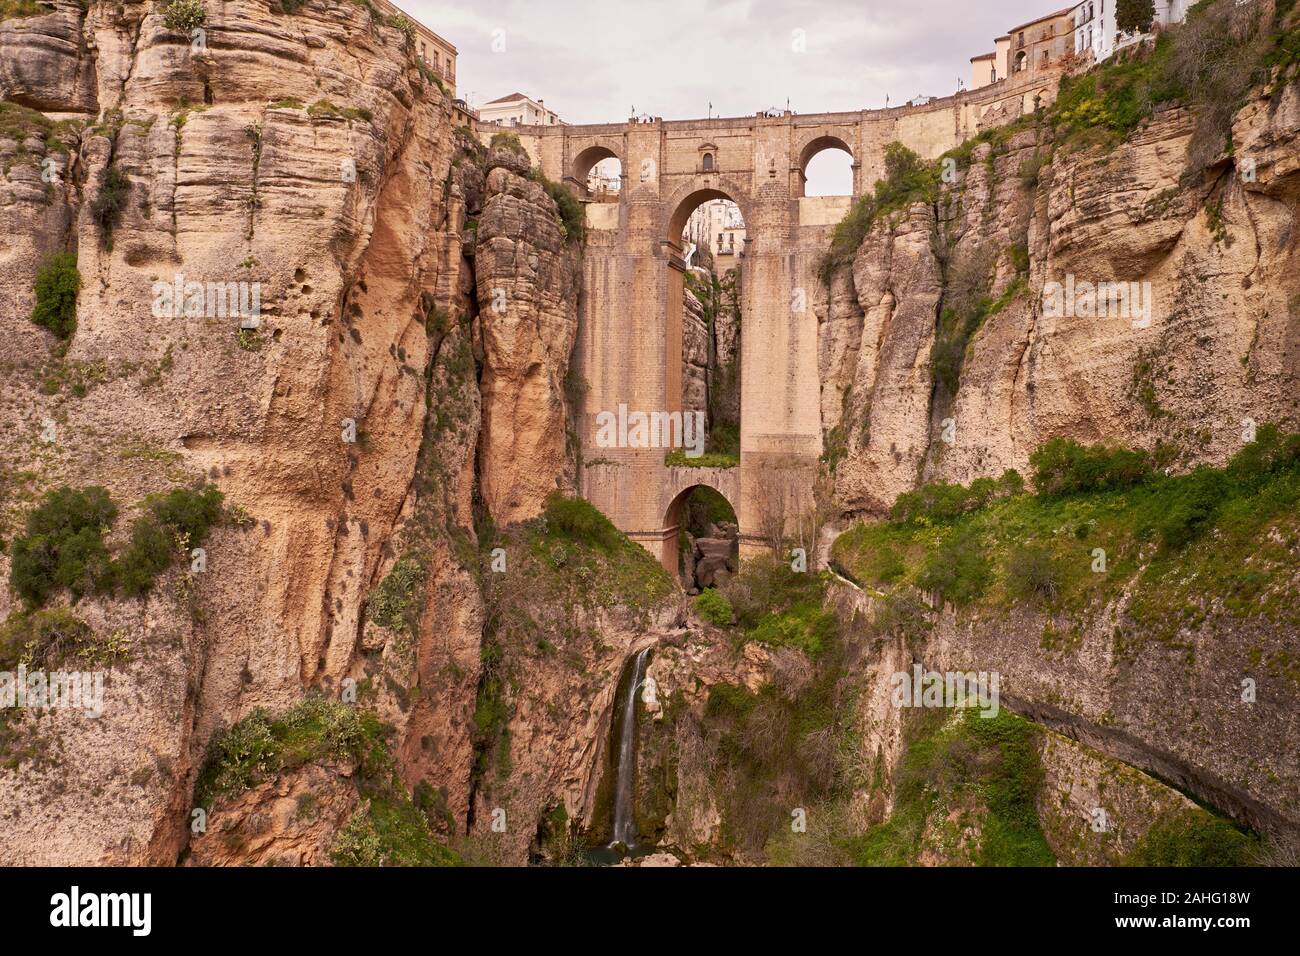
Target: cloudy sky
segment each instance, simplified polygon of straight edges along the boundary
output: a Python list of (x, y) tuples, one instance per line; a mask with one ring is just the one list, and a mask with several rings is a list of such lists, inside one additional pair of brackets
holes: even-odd
[[(673, 120), (713, 115), (743, 116), (771, 106), (804, 113), (869, 108), (898, 103), (918, 95), (946, 95), (955, 91), (959, 77), (969, 83), (970, 56), (992, 50), (993, 38), (1011, 27), (1065, 6), (1062, 0), (962, 0), (694, 0), (455, 0), (396, 0), (400, 5), (459, 47), (457, 92), (474, 106), (516, 90), (542, 99), (568, 123), (623, 121), (635, 110)], [(803, 31), (804, 50), (796, 51), (796, 31)]]

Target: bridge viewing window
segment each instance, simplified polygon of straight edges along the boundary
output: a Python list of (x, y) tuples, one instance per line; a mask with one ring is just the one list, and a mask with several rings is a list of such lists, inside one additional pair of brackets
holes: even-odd
[(847, 196), (854, 194), (854, 161), (849, 145), (837, 137), (826, 136), (815, 140), (807, 145), (802, 152), (800, 165), (803, 190), (802, 195), (807, 197), (822, 196)]
[(584, 150), (574, 158), (570, 175), (575, 187), (581, 191), (583, 198), (593, 201), (608, 201), (617, 202), (621, 191), (622, 175), (622, 164), (620, 159), (611, 149), (601, 146), (594, 146)]

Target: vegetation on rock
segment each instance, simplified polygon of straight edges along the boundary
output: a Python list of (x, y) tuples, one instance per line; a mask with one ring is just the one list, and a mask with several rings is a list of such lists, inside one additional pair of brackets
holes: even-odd
[(47, 329), (61, 339), (71, 338), (76, 328), (77, 296), (81, 286), (81, 278), (76, 266), (77, 258), (75, 253), (56, 253), (48, 258), (37, 273), (34, 284), (35, 303), (31, 317), (32, 322)]
[(146, 499), (141, 514), (133, 524), (129, 544), (116, 559), (111, 559), (104, 538), (119, 513), (103, 487), (60, 488), (48, 493), (42, 503), (27, 516), (24, 533), (14, 539), (10, 577), (11, 586), (30, 608), (40, 607), (57, 590), (67, 588), (75, 602), (88, 593), (121, 593), (129, 597), (141, 597), (151, 589), (154, 578), (171, 564), (177, 554), (200, 543), (221, 514), (222, 493), (210, 484), (200, 490), (178, 489)]

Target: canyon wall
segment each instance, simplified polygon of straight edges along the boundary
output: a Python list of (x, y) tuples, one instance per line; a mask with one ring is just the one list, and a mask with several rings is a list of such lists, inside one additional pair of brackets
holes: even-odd
[[(88, 722), (61, 712), (23, 719), (10, 742), (22, 754), (0, 770), (8, 831), (4, 863), (174, 863), (187, 844), (191, 790), (211, 737), (258, 708), (282, 712), (312, 690), (338, 697), (356, 682), (398, 730), (393, 744), (404, 780), (443, 788), (454, 813), (466, 816), (483, 612), (473, 541), (476, 494), (489, 515), (505, 522), (537, 515), (546, 493), (571, 481), (562, 386), (576, 323), (575, 251), (564, 243), (553, 201), (508, 159), (493, 160), (453, 127), (450, 99), (418, 61), (401, 23), (355, 3), (306, 4), (292, 13), (251, 1), (208, 8), (203, 44), (168, 29), (156, 5), (55, 2), (53, 12), (0, 25), (6, 244), (0, 266), (5, 295), (5, 539), (21, 531), (23, 513), (54, 486), (102, 485), (129, 515), (152, 493), (209, 480), (224, 493), (228, 516), (206, 543), (209, 564), (201, 573), (170, 570), (143, 600), (85, 599), (74, 609), (95, 631), (121, 638), (126, 658), (110, 671), (104, 717)], [(65, 344), (30, 321), (34, 277), (49, 254), (73, 251), (80, 276), (76, 331)], [(420, 567), (421, 615), (409, 636), (374, 624), (367, 600), (406, 555)], [(261, 321), (160, 304), (158, 287), (220, 281), (258, 289)], [(6, 591), (0, 612), (17, 616), (20, 603)], [(123, 197), (106, 214), (103, 195)]]

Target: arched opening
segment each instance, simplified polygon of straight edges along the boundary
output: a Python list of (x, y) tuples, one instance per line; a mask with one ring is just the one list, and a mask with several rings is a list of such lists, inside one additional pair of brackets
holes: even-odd
[(714, 158), (712, 153), (704, 153), (702, 163), (704, 172), (711, 172), (714, 168)]
[(854, 194), (854, 158), (849, 145), (837, 137), (823, 136), (812, 141), (802, 151), (800, 159), (800, 176), (801, 195), (806, 197), (827, 196), (850, 196)]
[(682, 202), (671, 220), (668, 278), (665, 369), (667, 411), (680, 411), (698, 423), (694, 433), (703, 436), (697, 446), (670, 463), (691, 464), (706, 454), (709, 467), (730, 468), (740, 463), (742, 278), (746, 241), (745, 222), (739, 206), (724, 192), (707, 189), (695, 193)]
[(664, 565), (676, 574), (684, 589), (692, 595), (708, 588), (723, 586), (739, 568), (739, 532), (736, 512), (724, 495), (707, 485), (696, 485), (678, 494), (668, 508), (664, 527), (677, 530), (671, 541), (665, 542)]
[(1028, 62), (1028, 55), (1026, 51), (1022, 50), (1016, 54), (1014, 65), (1014, 72), (1018, 73), (1023, 71), (1027, 68)]
[(580, 152), (574, 159), (571, 170), (571, 177), (582, 198), (594, 201), (606, 201), (617, 202), (621, 193), (622, 179), (622, 162), (611, 149), (601, 146), (592, 146)]

